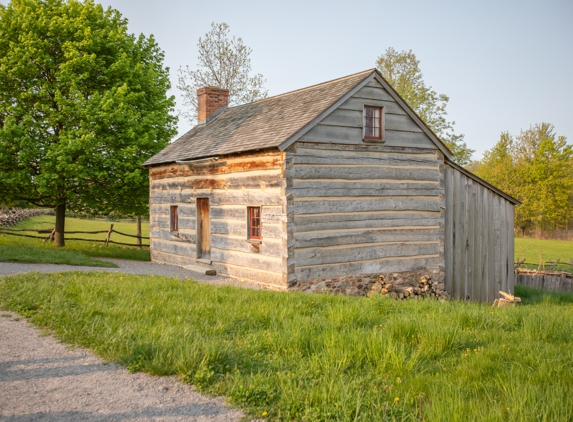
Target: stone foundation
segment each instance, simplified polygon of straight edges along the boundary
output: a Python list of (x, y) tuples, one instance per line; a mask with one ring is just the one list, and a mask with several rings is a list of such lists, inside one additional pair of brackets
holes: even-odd
[(355, 275), (351, 275), (328, 278), (320, 278), (302, 281), (297, 281), (296, 284), (288, 289), (290, 291), (299, 291), (311, 293), (319, 293), (344, 294), (354, 296), (365, 296), (369, 293), (382, 275), (385, 278), (386, 282), (398, 286), (406, 285), (417, 286), (420, 277), (424, 277), (433, 285), (435, 290), (442, 293), (441, 297), (447, 296), (444, 283), (445, 275), (445, 269), (442, 267), (430, 267), (426, 269), (411, 271)]

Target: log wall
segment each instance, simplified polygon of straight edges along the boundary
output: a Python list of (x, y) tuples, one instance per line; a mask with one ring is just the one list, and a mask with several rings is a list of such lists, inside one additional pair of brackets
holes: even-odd
[(514, 248), (514, 204), (483, 184), (471, 178), (452, 166), (446, 165), (445, 169), (446, 207), (446, 220), (445, 241), (446, 289), (453, 298), (492, 302), (499, 297), (499, 290), (513, 294), (514, 282), (513, 266)]
[[(178, 265), (195, 264), (197, 256), (197, 239), (196, 198), (209, 198), (212, 266), (221, 274), (225, 274), (276, 287), (286, 288), (286, 209), (284, 171), (284, 152), (262, 153), (224, 157), (214, 164), (179, 165), (175, 164), (154, 167), (150, 168), (150, 231), (152, 260)], [(260, 245), (247, 242), (247, 206), (262, 206), (262, 239)], [(179, 233), (170, 233), (170, 205), (177, 205), (179, 212)]]
[(286, 151), (286, 192), (287, 196), (289, 285), (294, 286), (307, 280), (345, 276), (409, 271), (444, 266), (444, 212), (444, 157), (436, 149), (398, 148), (370, 144), (356, 145), (325, 144), (297, 142)]

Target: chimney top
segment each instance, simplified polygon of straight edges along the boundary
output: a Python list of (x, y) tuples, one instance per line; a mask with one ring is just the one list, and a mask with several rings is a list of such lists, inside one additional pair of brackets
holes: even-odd
[(215, 117), (216, 113), (225, 109), (228, 105), (229, 90), (214, 86), (207, 86), (197, 90), (198, 108), (198, 120), (199, 124), (203, 124)]

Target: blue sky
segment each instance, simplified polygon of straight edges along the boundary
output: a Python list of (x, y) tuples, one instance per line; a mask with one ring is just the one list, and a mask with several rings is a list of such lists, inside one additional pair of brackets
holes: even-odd
[[(456, 121), (456, 131), (465, 134), (468, 145), (476, 151), (476, 158), (498, 141), (501, 132), (508, 131), (514, 135), (538, 122), (553, 123), (558, 134), (567, 136), (570, 144), (573, 140), (573, 13), (573, 2), (569, 0), (519, 1), (359, 1), (293, 1), (283, 2), (259, 1), (107, 0), (100, 3), (118, 9), (129, 21), (130, 30), (136, 33), (153, 34), (166, 55), (165, 64), (171, 68), (173, 94), (178, 95), (176, 84), (177, 68), (188, 65), (194, 69), (197, 61), (197, 40), (209, 30), (211, 22), (227, 22), (233, 35), (240, 36), (253, 51), (251, 56), (253, 72), (264, 74), (270, 94), (275, 95), (374, 67), (376, 58), (389, 47), (399, 50), (412, 50), (419, 59), (426, 84), (451, 97), (448, 109), (449, 119)], [(179, 129), (182, 134), (191, 127), (181, 118)]]

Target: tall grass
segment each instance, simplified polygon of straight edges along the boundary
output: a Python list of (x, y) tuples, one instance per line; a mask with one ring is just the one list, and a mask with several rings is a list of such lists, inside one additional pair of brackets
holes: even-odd
[(397, 302), (384, 298), (359, 298), (260, 291), (206, 285), (160, 277), (94, 273), (66, 273), (49, 275), (31, 274), (0, 278), (0, 305), (23, 314), (38, 326), (51, 328), (65, 342), (91, 348), (106, 359), (121, 362), (133, 371), (144, 371), (157, 375), (178, 374), (183, 381), (193, 383), (200, 391), (223, 395), (253, 416), (274, 420), (337, 421), (407, 420), (444, 421), (499, 421), (572, 420), (573, 409), (573, 294), (557, 295), (530, 289), (515, 288), (525, 301), (520, 307), (496, 309), (475, 303), (420, 301)]
[[(106, 248), (102, 243), (81, 241), (66, 241), (66, 248), (54, 248), (52, 243), (42, 243), (42, 240), (0, 234), (0, 261), (23, 262), (45, 262), (58, 264), (63, 263), (75, 265), (116, 266), (102, 261), (90, 264), (85, 264), (87, 257), (105, 257), (149, 261), (150, 257), (149, 248), (128, 247), (110, 244)], [(66, 218), (66, 231), (89, 231), (108, 230), (112, 222), (79, 219), (73, 218)], [(12, 228), (19, 229), (36, 229), (53, 228), (55, 224), (55, 216), (45, 216), (33, 217), (22, 221)], [(114, 222), (114, 229), (129, 234), (136, 235), (136, 223)], [(105, 239), (105, 234), (75, 234), (66, 236), (90, 239)], [(125, 243), (136, 243), (136, 239), (114, 233), (111, 239)], [(142, 222), (142, 236), (149, 236), (149, 223)], [(26, 234), (37, 235), (33, 232)], [(148, 244), (148, 240), (143, 242)]]

